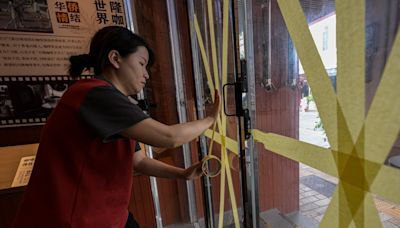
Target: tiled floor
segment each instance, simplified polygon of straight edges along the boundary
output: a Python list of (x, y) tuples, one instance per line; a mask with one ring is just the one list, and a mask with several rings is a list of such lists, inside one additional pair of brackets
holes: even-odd
[[(303, 184), (300, 184), (299, 192), (300, 202), (300, 210), (303, 215), (308, 217), (312, 219), (318, 223), (321, 221), (324, 214), (331, 199), (331, 197), (327, 197), (322, 194)], [(378, 196), (374, 198), (382, 223), (385, 228), (400, 228), (400, 205), (396, 205), (379, 198)], [(305, 165), (301, 164), (300, 167), (300, 177), (311, 175), (315, 175), (320, 177), (330, 182), (335, 184), (337, 183), (337, 179)]]

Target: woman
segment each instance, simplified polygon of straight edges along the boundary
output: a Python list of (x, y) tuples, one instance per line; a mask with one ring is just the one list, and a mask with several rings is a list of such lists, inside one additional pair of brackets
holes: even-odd
[(71, 76), (80, 76), (83, 70), (93, 66), (96, 78), (76, 81), (65, 93), (49, 118), (43, 130), (33, 172), (16, 219), (15, 227), (75, 227), (79, 228), (92, 227), (136, 227), (133, 218), (127, 211), (132, 183), (132, 167), (140, 173), (160, 177), (190, 179), (200, 176), (201, 171), (201, 163), (196, 164), (186, 169), (171, 166), (149, 158), (137, 146), (137, 141), (157, 147), (170, 148), (177, 147), (194, 139), (211, 126), (219, 111), (219, 96), (213, 106), (211, 115), (201, 120), (169, 126), (156, 121), (144, 114), (140, 108), (130, 102), (127, 96), (136, 94), (142, 90), (149, 78), (147, 69), (153, 62), (153, 54), (144, 40), (124, 27), (110, 26), (99, 30), (92, 39), (89, 54), (70, 57), (71, 66), (69, 71)]

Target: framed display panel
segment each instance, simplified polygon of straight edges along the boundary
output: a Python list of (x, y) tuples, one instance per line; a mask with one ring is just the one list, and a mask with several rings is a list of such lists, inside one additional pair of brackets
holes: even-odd
[(69, 56), (88, 53), (90, 39), (96, 31), (102, 27), (111, 25), (126, 26), (125, 10), (123, 0), (68, 1), (62, 0), (20, 0), (10, 1), (0, 0), (0, 114), (0, 127), (8, 127), (43, 124), (62, 95), (74, 80), (68, 76)]

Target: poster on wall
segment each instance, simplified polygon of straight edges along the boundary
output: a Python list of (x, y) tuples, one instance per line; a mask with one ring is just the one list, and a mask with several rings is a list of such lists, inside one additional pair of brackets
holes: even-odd
[(126, 26), (125, 10), (123, 0), (77, 0), (73, 1), (63, 0), (0, 0), (0, 127), (4, 127), (39, 124), (43, 124), (50, 113), (73, 80), (68, 77), (69, 56), (88, 52), (90, 39), (96, 31), (102, 27), (111, 25)]

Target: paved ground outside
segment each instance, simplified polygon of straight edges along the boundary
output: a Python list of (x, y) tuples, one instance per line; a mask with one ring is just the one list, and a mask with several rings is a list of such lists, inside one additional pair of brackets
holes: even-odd
[[(299, 190), (300, 206), (300, 210), (303, 215), (313, 219), (317, 224), (321, 221), (330, 201), (338, 179), (317, 170), (303, 164), (300, 164), (300, 186)], [(320, 120), (314, 104), (311, 104), (308, 112), (302, 111), (300, 113), (300, 127), (299, 136), (300, 140), (306, 142), (323, 147), (329, 147), (329, 143), (326, 139), (324, 132), (320, 129), (315, 129)], [(391, 228), (400, 227), (400, 205), (396, 205), (376, 196), (374, 198), (382, 223), (385, 228)]]

